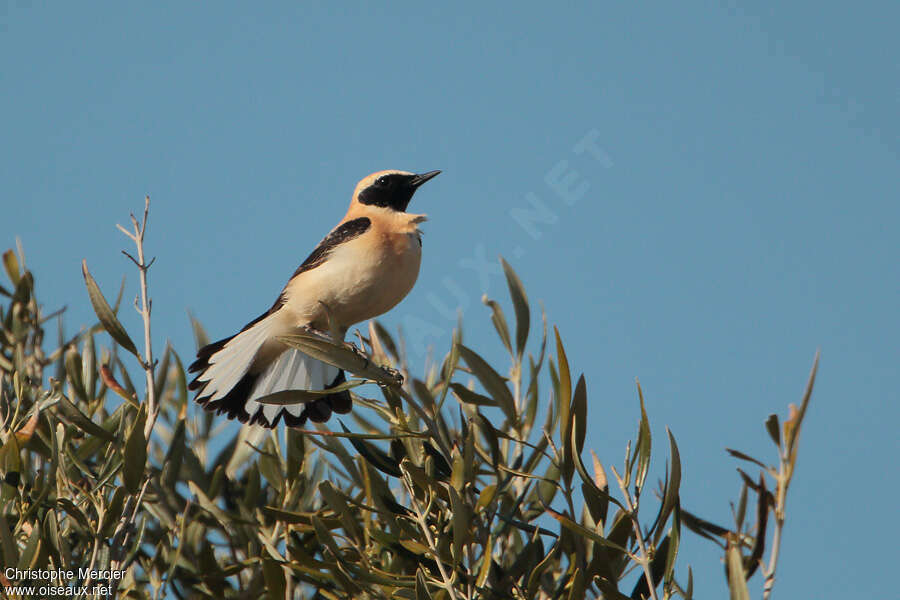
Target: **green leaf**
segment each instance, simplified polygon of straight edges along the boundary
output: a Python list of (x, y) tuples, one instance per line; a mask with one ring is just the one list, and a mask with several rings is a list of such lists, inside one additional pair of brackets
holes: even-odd
[(462, 561), (462, 556), (461, 551), (463, 546), (469, 543), (469, 536), (472, 514), (470, 506), (462, 501), (458, 493), (453, 487), (448, 488), (450, 500), (452, 519), (451, 523), (452, 527), (452, 555), (456, 561)]
[(186, 440), (185, 421), (180, 419), (177, 423), (165, 457), (163, 463), (160, 477), (160, 481), (163, 486), (171, 489), (175, 487), (180, 473), (186, 450), (185, 438)]
[[(396, 477), (402, 477), (402, 473), (397, 462), (388, 454), (376, 446), (364, 440), (353, 437), (348, 437), (349, 441), (360, 454), (373, 466), (379, 470), (389, 475)], [(350, 433), (348, 429), (340, 422), (342, 428), (346, 433)]]
[(491, 459), (491, 466), (496, 469), (502, 459), (497, 432), (489, 420), (477, 412), (473, 418), (473, 422), (481, 433), (488, 447)]
[(78, 524), (73, 528), (77, 530), (80, 528), (83, 534), (89, 534), (93, 535), (92, 525), (84, 513), (70, 498), (57, 498), (57, 504), (62, 507), (65, 512), (70, 516), (69, 523), (72, 527), (72, 519)]
[(551, 462), (546, 471), (543, 478), (538, 484), (536, 488), (536, 492), (541, 503), (548, 505), (550, 504), (558, 491), (560, 486), (559, 482), (560, 470), (555, 463)]
[(416, 397), (419, 399), (422, 404), (429, 412), (434, 413), (435, 411), (435, 401), (434, 396), (426, 383), (417, 378), (413, 378), (411, 384)]
[(144, 473), (147, 457), (147, 443), (144, 433), (144, 428), (146, 420), (146, 406), (142, 404), (128, 434), (124, 450), (123, 483), (130, 494), (138, 494), (143, 483)]
[(415, 596), (416, 600), (432, 600), (432, 597), (427, 588), (426, 577), (421, 566), (416, 570)]
[(4, 266), (8, 276), (14, 287), (18, 286), (21, 277), (21, 273), (18, 261), (13, 250), (9, 249), (3, 253), (2, 258)]
[(13, 303), (18, 302), (24, 305), (28, 304), (33, 295), (33, 277), (31, 273), (26, 270), (18, 283), (13, 294)]
[(336, 560), (341, 560), (341, 554), (339, 548), (332, 535), (321, 519), (316, 516), (312, 516), (311, 521), (317, 538), (320, 544), (328, 548)]
[(785, 443), (787, 447), (787, 455), (793, 468), (796, 457), (794, 450), (811, 396), (815, 382), (818, 366), (820, 353), (817, 350), (804, 392), (799, 411), (784, 425), (785, 429)]
[(82, 377), (82, 381), (88, 401), (94, 401), (96, 392), (96, 382), (98, 373), (95, 348), (94, 345), (93, 334), (89, 331), (86, 335), (81, 356), (83, 365)]
[(670, 471), (660, 514), (659, 525), (662, 527), (669, 514), (677, 504), (679, 499), (681, 472), (680, 454), (674, 436), (667, 426), (666, 429), (670, 443), (670, 448), (671, 462)]
[(530, 432), (536, 418), (539, 395), (538, 382), (539, 371), (533, 357), (529, 355), (530, 379), (526, 395), (526, 402), (525, 419), (526, 431)]
[(581, 569), (577, 568), (571, 579), (571, 585), (568, 597), (569, 600), (583, 600), (585, 597), (585, 584), (583, 571)]
[(748, 487), (745, 481), (742, 486), (738, 504), (735, 516), (736, 530), (738, 531), (742, 530), (744, 521), (748, 496)]
[[(190, 492), (196, 496), (198, 504), (203, 509), (212, 515), (219, 523), (223, 527), (227, 530), (235, 524), (245, 522), (227, 513), (214, 503), (198, 485), (193, 481), (187, 481)], [(252, 523), (257, 526), (259, 524)]]
[(17, 564), (19, 558), (18, 547), (10, 532), (11, 530), (8, 522), (4, 514), (0, 511), (0, 555), (3, 559), (2, 564), (7, 565)]
[(451, 486), (457, 491), (462, 490), (465, 484), (465, 466), (463, 457), (461, 453), (456, 453), (452, 460), (451, 475)]
[(438, 403), (438, 411), (442, 407), (446, 396), (450, 388), (447, 382), (450, 382), (458, 366), (460, 356), (458, 347), (461, 342), (461, 322), (458, 327), (453, 330), (450, 350), (441, 368), (442, 379), (441, 394)]
[(681, 509), (680, 514), (683, 524), (689, 529), (698, 535), (714, 541), (718, 541), (712, 536), (725, 537), (729, 532), (729, 530), (719, 525), (710, 522), (696, 516), (688, 511)]
[(475, 512), (480, 512), (493, 502), (496, 495), (497, 488), (496, 484), (490, 484), (482, 489), (475, 506)]
[(586, 435), (587, 411), (587, 400), (586, 385), (584, 375), (581, 375), (577, 383), (572, 401), (572, 408), (571, 410), (573, 423), (572, 428), (572, 439), (574, 443), (573, 453), (581, 455), (583, 448)]
[(571, 411), (571, 377), (568, 362), (558, 329), (554, 327), (557, 347), (557, 357), (559, 369), (557, 385), (556, 402), (558, 406), (560, 439), (561, 441), (562, 459), (561, 471), (565, 482), (570, 484), (574, 471), (574, 462), (571, 442), (573, 419)]
[(204, 328), (198, 319), (189, 311), (188, 316), (191, 324), (192, 330), (194, 336), (196, 349), (198, 350), (210, 343), (210, 339)]
[(637, 382), (641, 411), (641, 419), (640, 423), (637, 443), (638, 469), (635, 479), (635, 485), (638, 490), (642, 489), (649, 469), (652, 445), (650, 428), (641, 387), (639, 382)]
[(44, 519), (42, 526), (42, 537), (46, 550), (56, 561), (60, 561), (60, 544), (59, 525), (57, 515), (55, 510), (48, 510)]
[(507, 323), (501, 307), (497, 302), (490, 299), (484, 294), (482, 301), (485, 305), (491, 308), (492, 312), (491, 320), (502, 342), (510, 354), (513, 352)]
[(370, 321), (373, 325), (379, 341), (387, 352), (389, 353), (391, 358), (396, 361), (399, 360), (399, 353), (395, 342), (390, 334), (378, 320)]
[(98, 531), (100, 536), (110, 538), (121, 517), (124, 508), (125, 494), (125, 488), (121, 487), (117, 487), (105, 511)]
[(351, 511), (344, 495), (332, 485), (330, 481), (326, 480), (319, 482), (318, 489), (323, 499), (327, 504), (340, 518), (346, 532), (352, 537), (357, 540), (362, 541), (365, 537), (356, 520), (354, 515)]
[(483, 587), (490, 573), (493, 560), (492, 558), (494, 542), (493, 533), (489, 533), (487, 541), (482, 548), (481, 564), (478, 570), (478, 574), (476, 582), (476, 587)]
[(9, 500), (17, 496), (17, 489), (21, 476), (22, 465), (20, 455), (20, 448), (15, 436), (10, 436), (0, 449), (0, 508)]
[(558, 369), (557, 400), (559, 404), (559, 417), (561, 440), (569, 440), (569, 433), (568, 429), (570, 425), (569, 414), (571, 398), (571, 379), (568, 361), (559, 333), (558, 329), (554, 327), (556, 341)]
[(310, 331), (301, 332), (276, 338), (290, 347), (298, 349), (312, 357), (329, 364), (345, 370), (360, 377), (371, 379), (390, 386), (396, 386), (402, 384), (402, 378), (397, 372), (380, 367), (346, 344), (337, 344), (332, 340)]
[(514, 424), (517, 420), (517, 416), (513, 397), (504, 379), (479, 355), (464, 345), (460, 343), (459, 350), (461, 356), (485, 389), (498, 404), (509, 421)]
[(673, 515), (673, 523), (668, 535), (669, 544), (666, 558), (664, 578), (664, 585), (666, 590), (671, 589), (674, 578), (674, 572), (676, 564), (677, 555), (680, 544), (680, 511), (676, 503)]
[(323, 390), (285, 390), (273, 393), (256, 399), (256, 401), (262, 404), (277, 405), (291, 405), (311, 402), (319, 399), (319, 398), (351, 389), (367, 383), (377, 383), (377, 382), (364, 379), (352, 379), (334, 387)]
[(516, 316), (516, 349), (517, 355), (520, 359), (524, 352), (528, 337), (530, 325), (530, 309), (525, 289), (517, 275), (511, 266), (501, 257), (500, 259), (507, 281), (511, 298)]
[(276, 561), (269, 558), (261, 560), (262, 564), (263, 578), (265, 582), (266, 595), (269, 600), (284, 600), (286, 589), (286, 580), (284, 571), (281, 565)]
[(450, 386), (456, 396), (461, 402), (478, 406), (497, 406), (497, 402), (492, 398), (479, 394), (469, 389), (463, 385), (457, 382), (452, 382)]
[[(179, 356), (173, 349), (171, 353), (174, 358), (176, 363), (176, 393), (175, 398), (177, 402), (177, 406), (181, 410), (186, 410), (187, 402), (187, 386), (185, 369)], [(178, 418), (183, 418), (180, 414)]]
[(75, 348), (71, 347), (65, 354), (65, 366), (68, 380), (72, 387), (77, 397), (86, 403), (90, 401), (88, 397), (82, 380), (83, 368), (81, 357)]
[(765, 464), (758, 460), (744, 453), (730, 448), (726, 448), (726, 451), (732, 456), (745, 461), (751, 462), (759, 466), (768, 472), (769, 468)]
[(766, 428), (771, 438), (777, 447), (781, 448), (782, 444), (781, 435), (781, 430), (778, 417), (776, 414), (770, 414), (765, 423)]
[(135, 345), (120, 322), (104, 297), (98, 285), (90, 274), (85, 260), (82, 261), (82, 269), (90, 300), (96, 314), (104, 328), (119, 345), (140, 359), (140, 356)]
[(83, 413), (63, 395), (61, 393), (58, 397), (57, 405), (66, 418), (76, 427), (89, 434), (100, 438), (108, 442), (116, 442), (117, 440), (114, 434), (94, 422)]
[(528, 578), (526, 598), (535, 598), (540, 586), (540, 579), (544, 572), (554, 564), (559, 553), (560, 547), (559, 543), (555, 543), (544, 559), (534, 568)]
[(611, 548), (623, 553), (627, 554), (628, 552), (625, 548), (593, 531), (581, 525), (565, 515), (557, 512), (545, 506), (545, 511), (562, 525), (571, 531), (581, 536), (586, 537), (598, 544), (605, 547)]
[(154, 385), (155, 394), (156, 398), (162, 398), (168, 379), (170, 368), (170, 358), (173, 351), (170, 343), (167, 342), (166, 346), (162, 354), (162, 357), (159, 362), (156, 369), (156, 377)]
[(226, 466), (226, 473), (228, 477), (232, 479), (236, 478), (238, 471), (246, 466), (253, 456), (255, 451), (253, 447), (259, 447), (262, 443), (267, 434), (267, 430), (261, 427), (241, 427), (237, 436), (232, 454)]

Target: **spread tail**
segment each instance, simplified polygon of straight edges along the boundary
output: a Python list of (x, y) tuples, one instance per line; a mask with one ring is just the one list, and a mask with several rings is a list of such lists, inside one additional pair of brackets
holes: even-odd
[(280, 392), (297, 390), (306, 391), (322, 391), (336, 386), (346, 381), (343, 371), (309, 356), (295, 349), (288, 348), (275, 339), (280, 332), (280, 324), (267, 313), (245, 327), (240, 333), (208, 345), (198, 350), (197, 359), (189, 368), (189, 372), (198, 373), (188, 388), (197, 391), (196, 401), (206, 409), (242, 422), (274, 428), (282, 417), (288, 426), (301, 427), (306, 421), (325, 422), (333, 412), (348, 413), (352, 407), (351, 395), (347, 390), (319, 396), (315, 400), (282, 405), (259, 403), (258, 399)]

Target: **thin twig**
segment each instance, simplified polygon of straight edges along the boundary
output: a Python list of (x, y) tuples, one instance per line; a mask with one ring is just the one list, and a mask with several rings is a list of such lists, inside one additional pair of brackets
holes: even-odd
[(453, 600), (459, 600), (452, 582), (444, 566), (442, 558), (439, 556), (436, 543), (419, 504), (416, 498), (413, 486), (408, 474), (405, 474), (404, 480), (416, 517), (416, 521), (426, 537), (430, 550), (438, 567), (444, 583), (444, 588)]
[[(146, 263), (144, 251), (144, 239), (148, 222), (150, 198), (146, 195), (142, 221), (138, 222), (137, 218), (132, 214), (130, 216), (134, 232), (130, 232), (118, 224), (118, 229), (134, 242), (137, 250), (137, 259), (126, 251), (121, 251), (138, 267), (140, 283), (140, 305), (135, 298), (135, 306), (143, 320), (144, 338), (144, 356), (138, 359), (145, 374), (146, 386), (147, 417), (144, 428), (144, 437), (149, 448), (152, 431), (158, 416), (159, 409), (156, 396), (154, 372), (156, 365), (153, 356), (151, 337), (151, 317), (152, 301), (149, 296), (147, 272), (153, 261)], [(135, 522), (142, 507), (142, 501), (151, 478), (146, 478), (137, 497), (130, 498), (122, 517), (114, 533), (111, 546), (114, 554), (112, 564), (119, 569), (128, 567), (124, 563), (126, 551), (130, 544)], [(115, 598), (120, 580), (112, 580), (109, 598)]]
[[(797, 441), (799, 437), (807, 407), (811, 397), (816, 377), (820, 355), (817, 349), (804, 392), (800, 409), (791, 415), (793, 431), (789, 438), (785, 434), (779, 453), (780, 462), (779, 469), (776, 479), (776, 488), (774, 512), (775, 522), (769, 564), (765, 571), (766, 575), (763, 593), (763, 600), (769, 600), (774, 583), (779, 555), (782, 532), (785, 520), (786, 496), (796, 466), (797, 450)], [(785, 426), (787, 432), (787, 422)]]
[(652, 600), (658, 600), (650, 566), (650, 558), (647, 551), (647, 546), (640, 526), (635, 503), (633, 502), (626, 483), (619, 474), (614, 466), (611, 468), (623, 493), (626, 508), (633, 527), (640, 552), (639, 562), (642, 566)]
[(134, 241), (137, 251), (137, 259), (126, 251), (121, 251), (138, 267), (140, 280), (140, 305), (136, 306), (143, 321), (145, 351), (141, 361), (147, 384), (147, 397), (148, 417), (145, 424), (144, 434), (149, 443), (150, 434), (157, 419), (159, 410), (155, 390), (154, 375), (155, 365), (153, 354), (151, 336), (151, 319), (152, 301), (149, 296), (147, 273), (155, 258), (148, 263), (145, 259), (144, 248), (144, 240), (148, 222), (150, 197), (146, 196), (142, 221), (138, 222), (137, 218), (132, 214), (130, 215), (134, 232), (130, 232), (120, 225), (116, 225), (125, 235)]

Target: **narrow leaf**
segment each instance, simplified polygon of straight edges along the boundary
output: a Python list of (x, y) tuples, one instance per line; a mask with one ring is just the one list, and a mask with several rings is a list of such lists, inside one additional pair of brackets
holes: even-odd
[(508, 327), (505, 316), (500, 305), (496, 301), (490, 300), (486, 294), (482, 298), (482, 302), (491, 309), (492, 313), (491, 320), (502, 342), (510, 354), (513, 352)]
[(452, 382), (450, 386), (454, 393), (454, 394), (461, 402), (481, 406), (497, 406), (497, 402), (492, 398), (479, 394), (469, 389), (463, 385), (457, 382)]
[(780, 449), (782, 445), (781, 435), (781, 431), (778, 416), (775, 414), (770, 414), (765, 423), (766, 428), (771, 438)]
[(679, 499), (679, 495), (681, 475), (681, 471), (680, 454), (673, 434), (668, 427), (666, 429), (670, 443), (670, 451), (671, 465), (667, 484), (660, 514), (660, 527), (663, 526), (670, 513), (677, 504)]
[(635, 479), (635, 485), (638, 490), (642, 488), (648, 472), (650, 463), (652, 442), (650, 428), (645, 406), (642, 390), (639, 382), (637, 382), (641, 411), (641, 418), (637, 443), (638, 457), (638, 470)]
[(507, 281), (508, 286), (516, 317), (516, 349), (517, 355), (520, 359), (524, 352), (528, 337), (530, 325), (530, 309), (525, 289), (517, 275), (511, 266), (501, 257), (500, 259)]
[(147, 456), (147, 443), (144, 433), (144, 429), (146, 418), (146, 412), (145, 405), (142, 405), (133, 423), (127, 438), (124, 450), (123, 478), (126, 489), (132, 494), (137, 494), (140, 490), (144, 477), (144, 472)]
[(102, 294), (99, 287), (89, 272), (86, 261), (82, 261), (82, 269), (90, 300), (95, 312), (104, 328), (119, 345), (140, 359), (140, 356), (134, 343), (131, 339)]
[(510, 422), (515, 423), (517, 419), (514, 401), (511, 393), (503, 378), (479, 355), (461, 343), (459, 347), (460, 355), (490, 395), (499, 405)]
[(57, 405), (65, 417), (75, 426), (89, 434), (103, 439), (109, 442), (115, 442), (117, 438), (111, 433), (90, 419), (64, 396), (59, 394)]
[(575, 533), (588, 538), (602, 546), (612, 548), (626, 554), (629, 553), (625, 548), (605, 538), (598, 533), (587, 528), (581, 525), (570, 518), (547, 507), (545, 507), (546, 512), (555, 519), (562, 525)]

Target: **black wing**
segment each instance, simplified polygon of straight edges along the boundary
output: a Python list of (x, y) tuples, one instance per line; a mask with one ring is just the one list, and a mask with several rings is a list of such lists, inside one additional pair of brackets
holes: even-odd
[(292, 278), (303, 272), (310, 270), (322, 264), (333, 249), (343, 243), (359, 236), (369, 229), (371, 225), (371, 220), (367, 217), (360, 217), (346, 222), (337, 227), (324, 238), (293, 274)]

